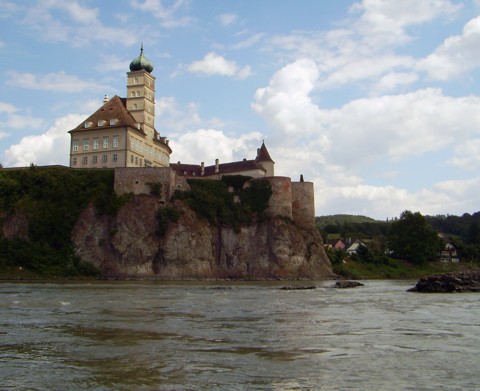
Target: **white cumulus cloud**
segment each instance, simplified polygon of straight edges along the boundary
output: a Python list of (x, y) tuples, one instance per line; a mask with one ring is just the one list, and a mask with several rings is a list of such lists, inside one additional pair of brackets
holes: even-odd
[(465, 24), (462, 35), (452, 36), (446, 39), (441, 46), (437, 48), (434, 52), (419, 62), (417, 69), (427, 72), (428, 76), (433, 79), (444, 80), (448, 80), (461, 75), (480, 65), (480, 59), (477, 54), (480, 50), (480, 15)]
[(70, 140), (70, 136), (67, 132), (79, 124), (85, 117), (85, 115), (74, 114), (70, 114), (56, 120), (52, 127), (42, 134), (25, 136), (16, 144), (10, 146), (5, 152), (5, 159), (4, 166), (9, 167), (21, 167), (28, 166), (32, 163), (38, 165), (46, 165), (57, 164), (68, 165), (69, 161)]
[(213, 52), (209, 52), (202, 60), (195, 61), (188, 66), (188, 71), (195, 73), (204, 74), (209, 76), (216, 75), (235, 77), (242, 79), (250, 76), (252, 72), (250, 66), (246, 66), (241, 68), (233, 61), (229, 61)]

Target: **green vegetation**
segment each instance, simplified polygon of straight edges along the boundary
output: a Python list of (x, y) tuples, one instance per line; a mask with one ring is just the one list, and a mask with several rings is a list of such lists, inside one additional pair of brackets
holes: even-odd
[(32, 166), (28, 169), (13, 169), (0, 171), (0, 215), (4, 218), (14, 212), (25, 215), (28, 221), (27, 237), (10, 240), (0, 236), (0, 272), (16, 267), (22, 267), (42, 275), (90, 275), (98, 272), (92, 266), (81, 262), (76, 258), (70, 238), (72, 229), (82, 211), (89, 203), (93, 202), (99, 214), (114, 214), (130, 196), (117, 197), (113, 189), (114, 170), (74, 170), (63, 167), (40, 167)]
[(197, 215), (206, 219), (212, 224), (220, 224), (232, 227), (237, 231), (241, 225), (251, 223), (255, 215), (258, 218), (264, 218), (264, 213), (268, 205), (268, 202), (272, 193), (271, 187), (267, 181), (257, 180), (250, 182), (247, 187), (243, 188), (243, 186), (251, 177), (233, 176), (223, 176), (221, 181), (215, 180), (187, 179), (191, 190), (185, 191), (176, 191), (174, 198), (183, 200), (187, 203), (189, 207), (195, 211)]
[(399, 220), (393, 222), (389, 228), (387, 243), (389, 249), (395, 257), (407, 259), (415, 263), (422, 263), (436, 258), (443, 247), (443, 243), (436, 232), (424, 217), (419, 212), (413, 213), (409, 211), (404, 211), (401, 215)]
[[(358, 240), (364, 243), (355, 254), (349, 255), (344, 251), (327, 250), (327, 252), (336, 273), (351, 278), (416, 278), (429, 274), (452, 271), (464, 268), (480, 268), (480, 212), (458, 216), (423, 216), (417, 212), (404, 211), (400, 218), (385, 222), (371, 219), (360, 216), (336, 215), (316, 218), (317, 225), (326, 243), (335, 238)], [(452, 240), (461, 260), (460, 264), (444, 264), (436, 260), (440, 243), (437, 233), (442, 233)]]
[(446, 273), (465, 269), (465, 265), (461, 264), (446, 264), (439, 262), (427, 262), (420, 265), (409, 262), (405, 260), (397, 259), (386, 257), (383, 261), (371, 262), (366, 262), (356, 257), (348, 258), (343, 260), (332, 262), (333, 269), (335, 273), (346, 278), (355, 279), (417, 279), (428, 275)]

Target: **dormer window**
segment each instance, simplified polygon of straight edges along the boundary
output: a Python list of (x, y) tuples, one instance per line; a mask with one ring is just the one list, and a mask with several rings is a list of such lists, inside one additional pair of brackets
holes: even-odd
[(111, 118), (113, 119), (110, 119), (110, 126), (116, 125), (118, 121), (119, 120), (115, 118)]
[(86, 128), (90, 128), (93, 124), (94, 123), (90, 121), (86, 121), (84, 124), (85, 129)]
[(98, 122), (98, 126), (101, 127), (105, 125), (106, 123), (106, 121), (104, 120), (99, 120)]

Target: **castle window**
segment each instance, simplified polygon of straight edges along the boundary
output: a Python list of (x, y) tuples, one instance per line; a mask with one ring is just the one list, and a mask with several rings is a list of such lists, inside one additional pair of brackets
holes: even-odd
[(105, 125), (106, 121), (104, 120), (99, 120), (98, 122), (98, 126), (101, 127)]
[(99, 141), (98, 138), (94, 138), (93, 141), (93, 150), (98, 150), (99, 145)]
[(87, 165), (88, 163), (88, 157), (83, 157), (82, 163), (84, 164), (82, 165)]
[(113, 162), (117, 162), (118, 158), (118, 156), (119, 155), (115, 154), (113, 156)]
[(134, 80), (134, 84), (138, 84), (138, 78), (136, 77), (134, 77), (133, 82)]
[(138, 157), (135, 157), (135, 165), (138, 165)]
[(85, 151), (89, 149), (89, 141), (88, 139), (84, 139), (83, 142), (83, 150), (85, 150)]
[(119, 136), (115, 135), (113, 137), (113, 148), (118, 148), (119, 142)]
[(108, 159), (107, 155), (102, 155), (102, 163), (107, 163)]
[(78, 140), (73, 140), (72, 147), (72, 151), (76, 152), (77, 150), (78, 152)]
[(135, 97), (135, 93), (133, 90), (131, 93), (131, 97)]
[(94, 123), (90, 121), (86, 121), (84, 124), (84, 127), (87, 128), (91, 127), (93, 124)]
[(109, 139), (108, 137), (104, 137), (103, 140), (103, 149), (108, 149), (109, 143)]
[(77, 164), (77, 159), (78, 158), (74, 157), (72, 162), (72, 166), (76, 166)]
[(119, 119), (113, 118), (111, 119), (110, 120), (110, 125), (112, 126), (117, 124), (118, 120)]
[(140, 91), (136, 91), (136, 96), (139, 97), (140, 97)]
[(130, 159), (132, 164), (134, 163), (134, 156), (133, 155), (129, 156), (132, 158)]
[(98, 160), (98, 158), (95, 154), (95, 156), (93, 156), (92, 161), (93, 164), (97, 164)]

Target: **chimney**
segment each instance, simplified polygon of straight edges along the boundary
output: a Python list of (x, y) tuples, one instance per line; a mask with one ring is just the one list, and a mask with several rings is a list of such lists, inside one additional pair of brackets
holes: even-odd
[(104, 95), (103, 102), (103, 103), (107, 103), (109, 100), (109, 99), (108, 95)]
[(215, 173), (219, 173), (219, 159), (215, 159)]
[(201, 162), (201, 175), (202, 177), (205, 173), (205, 171), (204, 162)]

